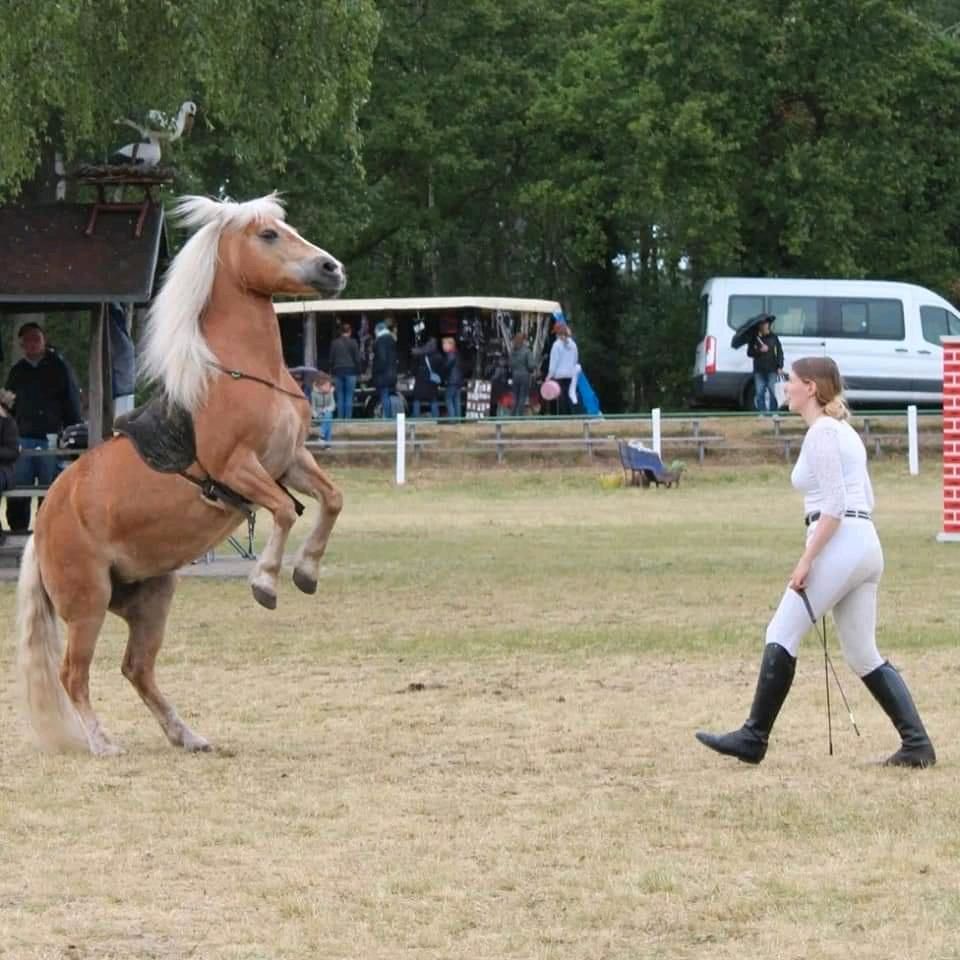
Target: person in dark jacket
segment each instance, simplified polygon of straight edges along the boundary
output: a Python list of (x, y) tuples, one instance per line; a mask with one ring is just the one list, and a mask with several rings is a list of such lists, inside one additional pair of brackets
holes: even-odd
[(460, 419), (462, 415), (461, 402), (461, 393), (464, 383), (464, 373), (459, 352), (454, 337), (444, 337), (442, 341), (443, 357), (443, 370), (442, 374), (445, 384), (445, 396), (446, 414), (448, 418)]
[(442, 379), (443, 360), (434, 337), (429, 337), (425, 343), (412, 349), (411, 353), (415, 361), (412, 417), (420, 417), (421, 403), (429, 403), (432, 419), (439, 419), (439, 386)]
[(772, 332), (772, 324), (775, 318), (768, 314), (757, 326), (756, 330), (748, 345), (748, 356), (754, 360), (755, 407), (762, 414), (766, 412), (775, 413), (779, 406), (774, 389), (779, 377), (783, 375), (784, 359), (782, 345), (777, 335)]
[[(15, 485), (14, 466), (19, 456), (19, 434), (11, 412), (15, 399), (14, 393), (6, 390), (0, 390), (0, 492), (9, 489)], [(4, 538), (4, 533), (0, 530), (0, 543)]]
[(122, 305), (118, 303), (109, 303), (108, 308), (110, 352), (111, 358), (111, 378), (114, 418), (134, 410), (135, 400), (136, 368), (135, 347), (127, 327), (127, 315)]
[[(16, 395), (14, 414), (22, 450), (47, 450), (50, 445), (49, 438), (59, 434), (64, 428), (80, 422), (79, 390), (74, 374), (66, 360), (47, 343), (44, 331), (38, 323), (28, 322), (19, 327), (18, 335), (23, 357), (10, 369), (5, 386)], [(55, 456), (20, 456), (16, 463), (14, 475), (17, 486), (49, 486), (58, 474)], [(29, 528), (31, 501), (28, 497), (7, 501), (7, 520), (12, 532), (26, 532)]]
[(531, 376), (535, 368), (533, 354), (523, 333), (518, 332), (513, 338), (510, 357), (512, 393), (513, 399), (512, 416), (524, 416), (526, 411), (529, 399)]
[(394, 415), (393, 395), (396, 389), (398, 372), (397, 368), (396, 343), (385, 322), (380, 321), (375, 328), (375, 339), (373, 351), (372, 379), (374, 386), (377, 390), (384, 418), (390, 418)]
[(359, 344), (352, 336), (352, 327), (347, 321), (341, 325), (340, 334), (331, 344), (329, 358), (329, 367), (333, 380), (337, 416), (342, 419), (350, 419), (352, 415), (354, 396), (357, 381), (361, 368), (361, 360)]

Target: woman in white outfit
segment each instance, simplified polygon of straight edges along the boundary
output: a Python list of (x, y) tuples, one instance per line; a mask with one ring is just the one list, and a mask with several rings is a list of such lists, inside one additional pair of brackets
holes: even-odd
[(550, 352), (547, 379), (556, 381), (561, 389), (558, 399), (558, 407), (557, 411), (559, 415), (569, 415), (575, 413), (577, 405), (576, 383), (579, 371), (578, 349), (567, 323), (557, 322), (553, 328), (556, 338)]
[(809, 427), (790, 480), (803, 493), (807, 543), (774, 616), (769, 623), (755, 696), (748, 721), (739, 730), (722, 735), (697, 732), (698, 740), (715, 751), (756, 765), (764, 758), (770, 732), (792, 684), (799, 644), (811, 626), (810, 616), (799, 592), (803, 590), (816, 617), (832, 611), (845, 659), (890, 718), (901, 737), (901, 748), (885, 761), (892, 766), (930, 767), (936, 762), (935, 752), (903, 678), (878, 652), (875, 637), (877, 592), (884, 565), (882, 549), (871, 518), (874, 502), (863, 443), (848, 422), (838, 367), (831, 358), (809, 357), (795, 362), (786, 386), (789, 409), (803, 417)]

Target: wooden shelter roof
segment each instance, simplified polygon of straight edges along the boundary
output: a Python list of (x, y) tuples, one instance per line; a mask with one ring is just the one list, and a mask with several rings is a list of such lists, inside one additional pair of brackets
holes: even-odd
[(75, 309), (103, 302), (145, 303), (152, 298), (158, 269), (168, 256), (162, 205), (152, 203), (146, 211), (139, 237), (136, 233), (138, 213), (128, 210), (100, 210), (91, 235), (85, 234), (90, 223), (91, 204), (58, 203), (45, 205), (0, 207), (0, 312), (24, 312)]

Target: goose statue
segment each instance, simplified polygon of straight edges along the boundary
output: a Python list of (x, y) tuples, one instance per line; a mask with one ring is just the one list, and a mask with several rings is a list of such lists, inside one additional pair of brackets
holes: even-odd
[(170, 144), (191, 131), (197, 108), (193, 101), (184, 101), (174, 119), (159, 111), (155, 110), (148, 111), (145, 124), (141, 124), (125, 118), (117, 119), (115, 123), (125, 125), (137, 130), (141, 137), (140, 141), (124, 145), (112, 154), (111, 162), (115, 164), (133, 164), (148, 169), (156, 166), (161, 162), (162, 144)]

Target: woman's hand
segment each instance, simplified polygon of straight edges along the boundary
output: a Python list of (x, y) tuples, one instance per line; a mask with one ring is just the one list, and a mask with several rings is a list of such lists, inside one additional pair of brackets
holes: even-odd
[(816, 523), (814, 531), (807, 541), (806, 547), (789, 580), (788, 586), (797, 591), (806, 589), (811, 568), (814, 561), (839, 528), (841, 522), (841, 518), (823, 514)]
[(800, 591), (805, 590), (811, 566), (811, 561), (804, 556), (799, 561), (789, 579), (788, 586), (795, 591)]

